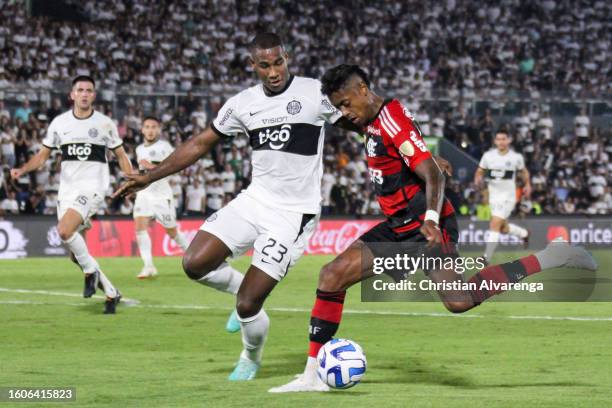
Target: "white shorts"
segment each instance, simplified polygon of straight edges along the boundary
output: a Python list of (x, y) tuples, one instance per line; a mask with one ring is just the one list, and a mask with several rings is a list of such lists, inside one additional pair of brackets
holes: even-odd
[(81, 216), (83, 220), (79, 230), (87, 229), (91, 227), (90, 219), (100, 208), (104, 201), (104, 197), (102, 194), (94, 192), (75, 192), (74, 194), (63, 196), (57, 201), (57, 216), (60, 221), (69, 208), (78, 212)]
[(150, 217), (155, 218), (157, 222), (165, 228), (174, 228), (177, 226), (176, 217), (176, 210), (173, 197), (161, 198), (155, 198), (148, 194), (137, 194), (134, 206), (133, 217)]
[(491, 215), (497, 217), (504, 219), (508, 219), (515, 207), (516, 203), (515, 198), (506, 198), (508, 199), (490, 201)]
[(296, 263), (303, 253), (310, 237), (314, 231), (319, 219), (319, 214), (306, 214), (269, 207), (253, 198), (248, 193), (242, 192), (226, 206), (222, 208), (210, 216), (201, 227), (200, 230), (208, 232), (219, 238), (231, 251), (234, 257), (240, 255), (254, 247), (252, 264), (279, 282), (287, 273), (289, 268)]

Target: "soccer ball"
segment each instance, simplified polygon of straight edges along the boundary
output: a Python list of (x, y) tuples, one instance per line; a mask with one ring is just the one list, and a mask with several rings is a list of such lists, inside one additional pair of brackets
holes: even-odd
[(342, 339), (332, 339), (323, 346), (319, 351), (317, 357), (317, 373), (320, 379), (332, 388), (345, 389), (352, 387), (360, 382), (365, 373), (367, 364), (366, 357), (361, 347), (356, 343), (350, 340)]

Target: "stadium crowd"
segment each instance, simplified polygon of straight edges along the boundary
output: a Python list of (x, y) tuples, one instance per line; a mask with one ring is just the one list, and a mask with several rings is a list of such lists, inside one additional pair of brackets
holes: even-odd
[[(252, 33), (271, 25), (287, 40), (293, 72), (318, 78), (327, 67), (349, 60), (368, 68), (376, 86), (401, 99), (416, 115), (424, 134), (449, 140), (476, 160), (489, 146), (494, 130), (505, 125), (514, 138), (514, 147), (525, 155), (533, 183), (532, 203), (525, 202), (521, 210), (537, 214), (610, 213), (612, 209), (610, 186), (612, 143), (611, 131), (593, 126), (584, 111), (575, 117), (572, 129), (555, 124), (546, 107), (538, 104), (505, 124), (488, 112), (481, 116), (469, 114), (469, 105), (478, 96), (493, 101), (522, 91), (535, 99), (545, 91), (566, 92), (577, 97), (610, 94), (610, 3), (595, 0), (526, 2), (518, 0), (475, 2), (442, 1), (406, 2), (383, 0), (374, 5), (364, 0), (301, 2), (219, 1), (88, 0), (74, 3), (90, 21), (81, 23), (26, 16), (24, 1), (7, 2), (0, 11), (4, 23), (0, 28), (0, 91), (20, 83), (30, 90), (57, 91), (56, 84), (80, 74), (96, 77), (100, 93), (98, 109), (115, 119), (128, 152), (133, 159), (135, 146), (142, 141), (139, 130), (144, 114), (158, 114), (164, 125), (163, 136), (176, 146), (207, 125), (225, 97), (253, 83), (253, 75), (246, 62), (246, 46)], [(10, 107), (0, 100), (0, 161), (3, 173), (0, 189), (0, 212), (54, 214), (58, 183), (59, 153), (38, 172), (11, 183), (7, 169), (20, 164), (37, 151), (49, 121), (68, 107), (62, 99), (43, 98)], [(250, 172), (248, 139), (238, 136), (171, 180), (180, 214), (210, 213), (220, 207), (249, 183)], [(330, 131), (325, 145), (323, 189), (323, 211), (328, 214), (375, 214), (379, 211), (370, 186), (359, 136)], [(130, 102), (125, 112), (113, 111), (109, 91), (124, 86), (145, 93), (159, 90), (188, 93), (176, 109)], [(456, 208), (463, 214), (481, 214), (488, 197), (470, 184), (451, 182), (448, 189)], [(131, 200), (113, 201), (107, 196), (106, 214), (130, 214)], [(434, 95), (444, 95), (452, 102), (448, 110), (437, 110), (418, 102)], [(111, 161), (113, 190), (121, 180), (116, 163)], [(190, 93), (202, 88), (215, 97), (201, 100)]]
[(101, 88), (111, 89), (120, 84), (149, 90), (158, 89), (187, 91), (200, 87), (226, 96), (247, 86), (252, 78), (249, 69), (245, 70), (248, 43), (253, 33), (274, 25), (274, 30), (286, 39), (295, 72), (318, 78), (327, 68), (349, 60), (368, 68), (376, 86), (418, 98), (429, 97), (432, 92), (446, 93), (451, 99), (472, 100), (476, 95), (498, 98), (511, 92), (524, 91), (536, 95), (544, 90), (568, 91), (576, 96), (610, 94), (609, 53), (612, 36), (610, 25), (610, 3), (603, 0), (547, 0), (532, 2), (519, 0), (485, 1), (406, 1), (384, 0), (373, 3), (366, 0), (327, 0), (312, 2), (221, 1), (215, 0), (167, 1), (145, 0), (100, 0), (72, 1), (89, 21), (79, 23), (51, 20), (46, 17), (28, 17), (23, 0), (4, 3), (0, 12), (3, 22), (0, 32), (0, 87), (20, 80), (35, 88), (51, 88), (54, 82), (82, 74), (101, 79)]

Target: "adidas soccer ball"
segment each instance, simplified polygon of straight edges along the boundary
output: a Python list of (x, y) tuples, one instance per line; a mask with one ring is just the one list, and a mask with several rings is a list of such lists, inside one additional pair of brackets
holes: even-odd
[(332, 339), (323, 346), (319, 351), (317, 357), (317, 373), (321, 380), (331, 387), (339, 389), (346, 389), (352, 387), (360, 382), (365, 373), (367, 364), (366, 357), (361, 347), (356, 343), (350, 340), (342, 339)]

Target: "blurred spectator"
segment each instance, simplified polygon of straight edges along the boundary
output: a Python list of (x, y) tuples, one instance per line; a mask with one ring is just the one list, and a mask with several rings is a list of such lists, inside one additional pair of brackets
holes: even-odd
[(19, 214), (19, 205), (16, 199), (16, 195), (14, 191), (10, 190), (7, 197), (0, 203), (0, 209), (4, 211), (7, 214)]
[(188, 215), (197, 216), (201, 216), (204, 214), (206, 206), (206, 191), (199, 178), (195, 178), (191, 184), (187, 186), (186, 193), (186, 211)]

